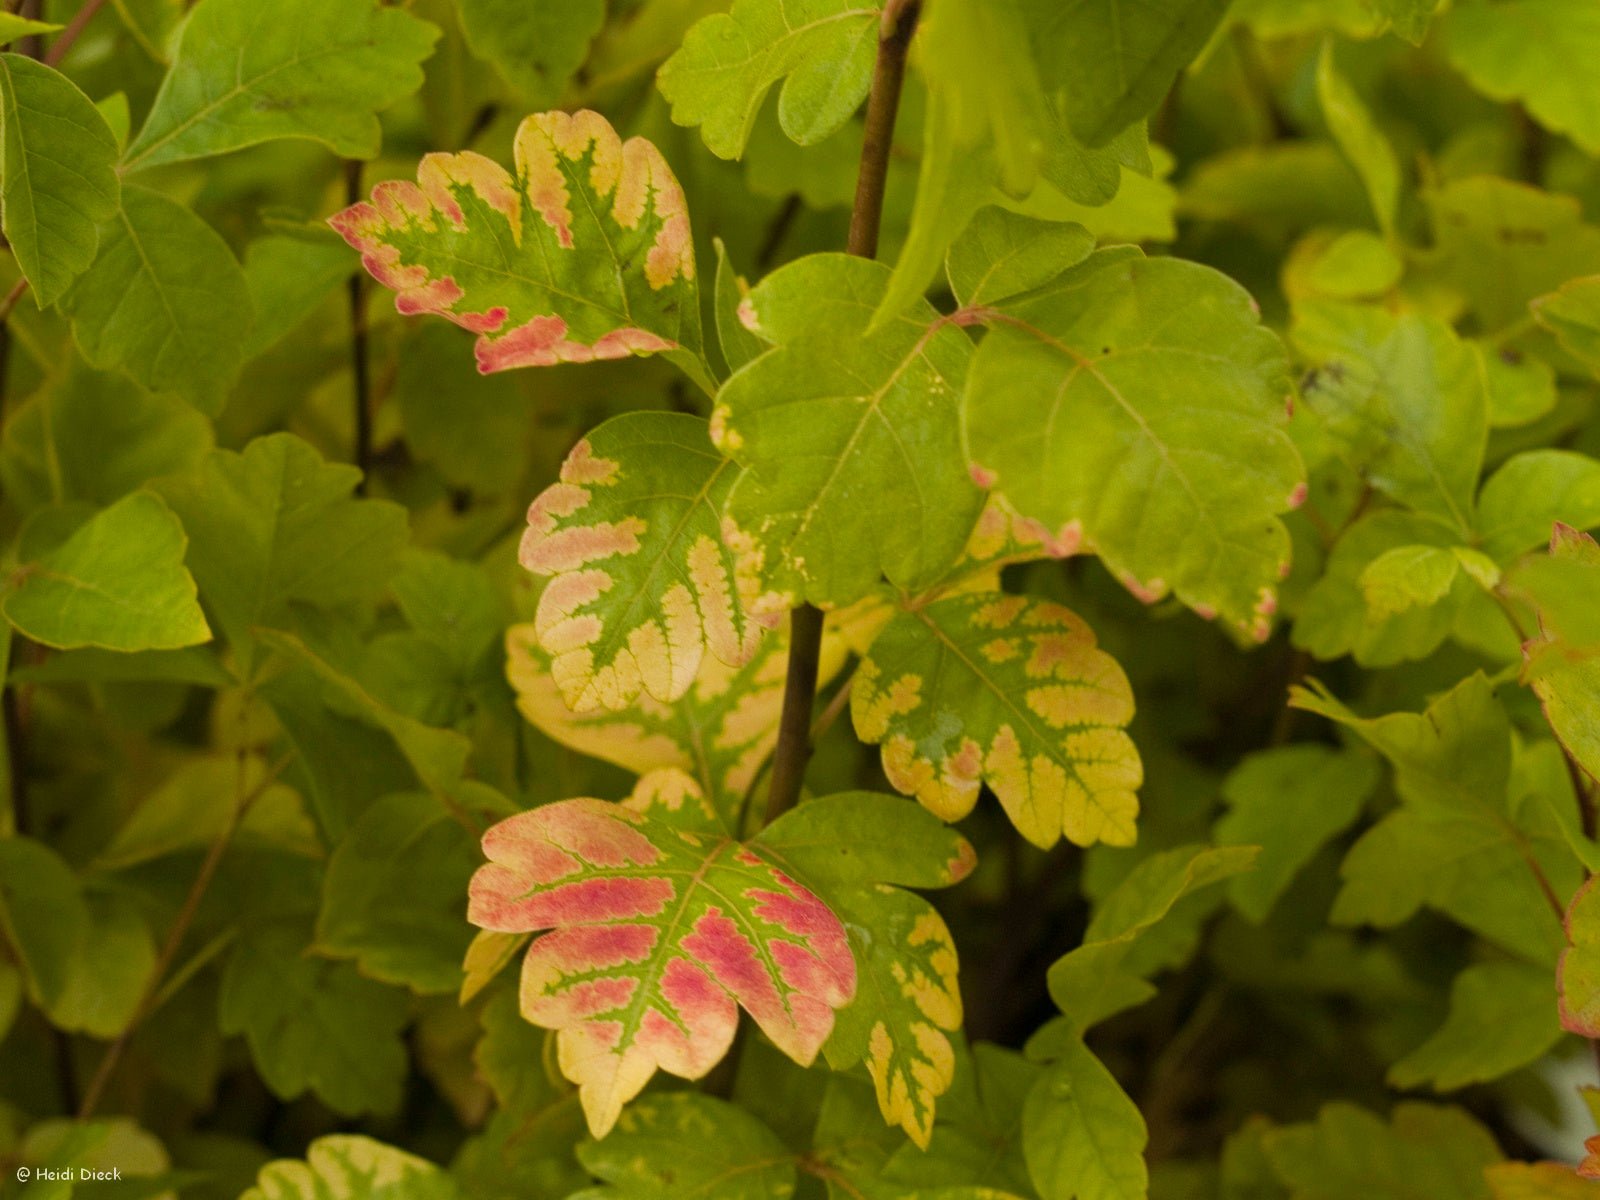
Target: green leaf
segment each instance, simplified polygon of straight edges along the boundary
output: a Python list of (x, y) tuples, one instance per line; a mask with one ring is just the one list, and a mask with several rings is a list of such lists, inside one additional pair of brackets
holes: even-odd
[(212, 635), (196, 599), (195, 582), (183, 565), (186, 540), (177, 516), (153, 493), (135, 492), (93, 516), (65, 541), (35, 562), (23, 564), (0, 603), (7, 618), (33, 640), (61, 649), (91, 646), (120, 651), (179, 648), (209, 641)]
[(1374, 121), (1370, 112), (1357, 92), (1339, 72), (1335, 62), (1333, 41), (1326, 41), (1319, 58), (1316, 79), (1318, 97), (1330, 133), (1363, 180), (1380, 230), (1389, 238), (1394, 238), (1401, 184), (1399, 164), (1392, 146)]
[(76, 878), (67, 863), (43, 843), (24, 837), (0, 838), (0, 927), (22, 967), (30, 996), (50, 1008), (59, 1002), (69, 985), (75, 961), (89, 933), (91, 917)]
[(1248, 756), (1224, 781), (1222, 795), (1230, 810), (1213, 827), (1218, 843), (1262, 847), (1255, 871), (1234, 877), (1227, 886), (1232, 905), (1256, 924), (1264, 920), (1297, 874), (1329, 840), (1353, 823), (1378, 781), (1373, 758), (1312, 743), (1262, 750)]
[(51, 1022), (61, 1030), (85, 1033), (98, 1038), (112, 1038), (123, 1032), (135, 1015), (156, 968), (156, 941), (144, 916), (128, 896), (90, 890), (83, 895), (89, 920), (69, 968), (66, 984), (48, 1010)]
[(746, 469), (726, 501), (731, 543), (762, 582), (751, 611), (766, 617), (805, 601), (829, 607), (851, 604), (871, 592), (882, 574), (897, 586), (912, 591), (935, 582), (955, 562), (975, 524), (982, 499), (966, 475), (955, 416), (970, 350), (968, 338), (921, 303), (875, 332), (865, 332), (890, 280), (888, 268), (864, 259), (833, 254), (804, 257), (767, 277), (750, 296), (751, 325), (774, 347), (723, 384), (711, 420), (716, 446)]
[[(513, 374), (475, 375), (462, 369), (470, 338), (460, 330), (440, 321), (412, 325), (401, 344), (394, 392), (408, 448), (418, 461), (431, 465), (448, 484), (471, 492), (476, 497), (505, 493), (524, 486), (530, 457), (530, 409), (524, 380)], [(453, 380), (449, 390), (438, 388), (437, 381), (447, 376)]]
[(1350, 463), (1393, 499), (1468, 536), (1473, 525), (1473, 498), (1487, 442), (1487, 398), (1478, 354), (1439, 319), (1414, 312), (1394, 314), (1381, 308), (1334, 302), (1317, 302), (1297, 306), (1291, 338), (1314, 369), (1303, 391), (1307, 408), (1324, 424)]
[(209, 420), (176, 397), (152, 396), (121, 376), (97, 372), (76, 361), (8, 414), (0, 460), (0, 475), (9, 501), (27, 510), (53, 503), (80, 501), (99, 506), (109, 505), (156, 477), (192, 470), (213, 446), (213, 432)]
[(1082, 944), (1053, 963), (1046, 978), (1052, 998), (1064, 1014), (1074, 1038), (1122, 1008), (1149, 998), (1155, 990), (1142, 981), (1144, 970), (1124, 963), (1141, 937), (1164, 919), (1182, 899), (1209, 886), (1252, 869), (1260, 851), (1256, 846), (1186, 846), (1156, 854), (1142, 861), (1096, 908)]
[(1555, 334), (1562, 346), (1590, 368), (1596, 375), (1600, 375), (1600, 275), (1573, 280), (1551, 294), (1535, 299), (1532, 303), (1534, 316), (1540, 324)]
[(52, 33), (60, 29), (60, 25), (37, 20), (7, 12), (0, 14), (0, 45), (4, 45), (22, 38)]
[(1543, 1057), (1558, 1041), (1562, 1029), (1549, 1003), (1550, 982), (1547, 970), (1521, 963), (1491, 962), (1471, 966), (1458, 974), (1452, 986), (1449, 1014), (1444, 1024), (1426, 1041), (1393, 1065), (1388, 1076), (1391, 1085), (1407, 1090), (1430, 1082), (1436, 1091), (1445, 1092), (1496, 1079)]
[(1429, 518), (1395, 510), (1382, 510), (1360, 517), (1338, 539), (1320, 577), (1302, 599), (1292, 632), (1292, 642), (1320, 659), (1332, 659), (1351, 653), (1362, 666), (1379, 667), (1428, 656), (1446, 639), (1473, 585), (1459, 577), (1436, 604), (1411, 606), (1382, 617), (1368, 606), (1364, 580), (1370, 567), (1387, 554), (1429, 545), (1447, 551), (1457, 540), (1446, 527)]
[(311, 138), (345, 158), (371, 159), (378, 154), (381, 133), (375, 113), (419, 89), (423, 78), (419, 63), (430, 54), (439, 30), (400, 9), (378, 6), (370, 0), (281, 0), (268, 12), (250, 0), (204, 0), (186, 20), (171, 66), (142, 128), (127, 152), (123, 165), (131, 170), (224, 153), (276, 138)]
[(488, 863), (471, 880), (468, 916), (474, 925), (502, 933), (552, 931), (534, 939), (523, 965), (522, 1012), (529, 1021), (558, 1031), (558, 1057), (563, 1073), (578, 1085), (590, 1129), (601, 1138), (658, 1068), (685, 1078), (700, 1078), (725, 1055), (733, 1039), (740, 1004), (781, 1051), (808, 1066), (833, 1029), (835, 1009), (848, 1004), (856, 989), (856, 968), (844, 928), (823, 901), (760, 852), (717, 833), (715, 813), (687, 775), (675, 781), (648, 780), (625, 806), (584, 798), (547, 805), (502, 821), (483, 837)]
[(686, 1091), (646, 1097), (623, 1114), (614, 1131), (602, 1140), (589, 1140), (576, 1147), (580, 1163), (606, 1185), (579, 1193), (588, 1200), (684, 1200), (702, 1196), (719, 1200), (784, 1200), (795, 1192), (796, 1158), (764, 1123), (733, 1103)]
[(956, 1064), (948, 1033), (960, 1029), (962, 1014), (955, 946), (944, 920), (925, 899), (886, 884), (941, 888), (961, 881), (977, 862), (971, 845), (929, 814), (901, 799), (854, 791), (806, 802), (763, 829), (752, 844), (815, 889), (844, 922), (858, 966), (857, 997), (839, 1013), (825, 1052), (831, 1066), (839, 1071), (865, 1058), (884, 1120), (902, 1126), (915, 1144), (926, 1150), (933, 1130), (936, 1099), (950, 1087)]
[(1396, 925), (1426, 903), (1530, 962), (1543, 963), (1554, 957), (1562, 939), (1542, 879), (1561, 894), (1576, 888), (1581, 871), (1546, 809), (1510, 795), (1510, 724), (1487, 679), (1480, 672), (1463, 681), (1420, 713), (1398, 712), (1375, 718), (1360, 718), (1329, 696), (1295, 688), (1291, 703), (1345, 725), (1392, 762), (1401, 805), (1361, 837), (1343, 864), (1344, 885), (1331, 914), (1335, 924)]
[(557, 4), (527, 3), (523, 0), (456, 0), (457, 14), (469, 49), (475, 56), (492, 64), (532, 107), (545, 108), (558, 104), (573, 74), (583, 64), (595, 35), (603, 28), (606, 17), (606, 0), (570, 0)]
[(783, 80), (778, 103), (779, 122), (794, 142), (809, 146), (835, 132), (852, 116), (868, 93), (877, 43), (880, 5), (870, 0), (736, 0), (730, 12), (706, 17), (690, 30), (679, 49), (661, 68), (657, 85), (671, 105), (674, 123), (700, 128), (705, 143), (719, 158), (740, 158), (764, 98), (773, 86)]
[(578, 443), (563, 465), (560, 479), (533, 501), (519, 556), (524, 568), (551, 578), (541, 594), (533, 626), (540, 643), (552, 656), (552, 673), (569, 707), (579, 712), (599, 707), (622, 709), (644, 692), (663, 703), (677, 700), (693, 683), (707, 651), (734, 668), (751, 659), (763, 630), (753, 617), (757, 585), (723, 537), (723, 511), (740, 470), (713, 450), (703, 420), (682, 414), (629, 413), (607, 422)]
[(1444, 25), (1449, 59), (1482, 92), (1499, 101), (1518, 101), (1548, 129), (1568, 135), (1590, 155), (1600, 155), (1600, 115), (1594, 104), (1595, 90), (1600, 84), (1600, 16), (1587, 0), (1515, 0), (1491, 5), (1481, 0), (1465, 0), (1455, 5)]
[(101, 227), (98, 257), (62, 298), (62, 308), (72, 317), (74, 337), (85, 358), (96, 367), (122, 372), (153, 392), (173, 391), (209, 415), (217, 413), (237, 377), (254, 312), (245, 275), (220, 235), (190, 210), (155, 192), (131, 186), (122, 188), (122, 210)]
[(337, 1134), (315, 1139), (303, 1160), (277, 1160), (262, 1168), (255, 1186), (244, 1193), (240, 1200), (458, 1200), (460, 1193), (451, 1178), (427, 1161), (364, 1136)]
[[(4, 232), (41, 308), (54, 304), (71, 282), (92, 264), (99, 239), (98, 227), (116, 212), (121, 187), (114, 169), (118, 148), (113, 134), (87, 97), (66, 76), (21, 54), (0, 54), (0, 166)], [(0, 35), (5, 40), (55, 27), (24, 21), (39, 28)]]
[(991, 206), (980, 210), (949, 251), (945, 268), (954, 294), (961, 307), (978, 307), (998, 303), (1042, 285), (1059, 273), (1088, 257), (1094, 248), (1094, 238), (1079, 224), (1037, 220)]
[(1451, 549), (1424, 545), (1406, 545), (1387, 550), (1369, 563), (1361, 573), (1360, 580), (1369, 619), (1380, 621), (1415, 608), (1435, 606), (1449, 594), (1460, 570), (1461, 563)]
[(208, 608), (248, 670), (253, 627), (291, 621), (295, 607), (332, 608), (377, 596), (398, 566), (398, 554), (408, 535), (405, 510), (389, 502), (351, 498), (361, 474), (348, 465), (324, 463), (314, 448), (290, 434), (275, 434), (251, 441), (242, 452), (215, 450), (194, 473), (161, 481), (160, 492), (183, 520), (190, 539), (188, 561)]
[(1200, 52), (1228, 9), (1228, 0), (1092, 0), (1065, 6), (1052, 0), (1025, 0), (1048, 86), (1064, 87), (1064, 108), (1074, 133), (1089, 146), (1100, 146), (1157, 107), (1178, 74)]
[(1499, 331), (1528, 317), (1528, 302), (1552, 292), (1576, 276), (1600, 274), (1600, 227), (1584, 222), (1582, 206), (1571, 196), (1550, 193), (1510, 180), (1481, 175), (1452, 181), (1424, 195), (1431, 213), (1435, 239), (1433, 264), (1440, 278), (1462, 294), (1486, 331)]
[(262, 1081), (281, 1099), (292, 1099), (310, 1090), (338, 1113), (393, 1112), (400, 1102), (408, 1059), (400, 1033), (407, 1020), (406, 994), (361, 977), (351, 965), (306, 956), (306, 937), (298, 927), (276, 923), (253, 932), (238, 942), (222, 975), (219, 1009), (220, 1026), (225, 1035), (244, 1034)]
[(1337, 1103), (1326, 1105), (1315, 1122), (1287, 1127), (1264, 1134), (1266, 1154), (1281, 1180), (1292, 1189), (1292, 1200), (1347, 1200), (1358, 1195), (1373, 1200), (1407, 1200), (1419, 1196), (1447, 1196), (1461, 1200), (1491, 1200), (1483, 1170), (1502, 1157), (1489, 1132), (1463, 1110), (1411, 1103), (1396, 1106), (1389, 1123), (1351, 1104)]
[(1142, 769), (1136, 749), (1124, 730), (1133, 715), (1133, 697), (1120, 665), (1096, 646), (1093, 633), (1077, 615), (1058, 605), (1021, 596), (981, 593), (944, 600), (898, 615), (875, 641), (859, 669), (851, 692), (852, 716), (859, 737), (882, 746), (883, 767), (891, 783), (946, 821), (960, 819), (975, 806), (981, 784), (988, 784), (1023, 837), (1044, 848), (1064, 836), (1078, 844), (1132, 845)]
[(1479, 497), (1478, 529), (1482, 551), (1501, 563), (1549, 542), (1553, 526), (1558, 522), (1579, 530), (1600, 526), (1600, 461), (1571, 451), (1554, 449), (1529, 451), (1513, 456), (1500, 466), (1485, 483)]
[(418, 184), (391, 180), (374, 189), (372, 202), (359, 202), (330, 219), (378, 282), (396, 291), (396, 309), (405, 315), (436, 313), (479, 335), (475, 351), (480, 372), (663, 352), (709, 389), (702, 353), (694, 251), (685, 194), (656, 146), (639, 137), (623, 142), (603, 116), (586, 110), (572, 114), (553, 112), (531, 115), (519, 127), (515, 141), (515, 175), (476, 152), (427, 156), (418, 170)]
[(1148, 1137), (1143, 1116), (1109, 1071), (1081, 1042), (1074, 1042), (1029, 1091), (1023, 1112), (1023, 1136), (1029, 1172), (1043, 1200), (1142, 1200), (1148, 1193), (1148, 1173), (1142, 1156)]
[(279, 631), (263, 629), (258, 631), (262, 645), (286, 655), (310, 669), (320, 680), (326, 692), (339, 700), (339, 706), (365, 723), (389, 734), (420, 782), (437, 798), (457, 804), (467, 799), (494, 801), (492, 788), (467, 796), (473, 788), (463, 777), (471, 745), (466, 736), (454, 730), (431, 727), (382, 703), (356, 681), (296, 636)]
[(1259, 325), (1253, 301), (1235, 284), (1208, 268), (1120, 249), (1100, 252), (1043, 288), (1001, 307), (973, 360), (964, 402), (964, 420), (974, 476), (998, 491), (1020, 515), (1041, 522), (1063, 546), (1089, 545), (1140, 597), (1153, 600), (1167, 592), (1260, 640), (1268, 634), (1278, 580), (1288, 567), (1288, 534), (1276, 516), (1303, 499), (1303, 467), (1285, 432), (1286, 361), (1277, 338)]
[(265, 761), (257, 755), (243, 758), (234, 753), (215, 753), (190, 758), (140, 798), (137, 805), (94, 858), (91, 866), (100, 872), (121, 870), (178, 852), (203, 848), (228, 833), (233, 817), (231, 804), (218, 798), (256, 795), (234, 835), (241, 844), (272, 845), (314, 856), (321, 852), (314, 831), (304, 816), (296, 792), (281, 783), (268, 783)]
[(456, 992), (462, 983), (462, 960), (473, 935), (461, 918), (467, 883), (478, 860), (472, 835), (430, 795), (404, 794), (383, 798), (367, 808), (334, 849), (328, 861), (316, 931), (316, 949), (333, 957), (353, 959), (364, 975), (382, 982), (401, 985), (421, 994)]
[(244, 349), (246, 359), (254, 359), (275, 345), (313, 313), (321, 301), (355, 271), (345, 246), (326, 227), (309, 227), (288, 232), (272, 232), (249, 243), (243, 268), (256, 316)]

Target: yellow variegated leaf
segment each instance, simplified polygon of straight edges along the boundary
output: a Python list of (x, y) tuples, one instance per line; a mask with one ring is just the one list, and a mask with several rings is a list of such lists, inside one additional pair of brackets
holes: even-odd
[[(521, 714), (549, 737), (585, 754), (604, 759), (642, 775), (659, 768), (676, 767), (692, 775), (731, 825), (739, 802), (756, 779), (775, 744), (786, 670), (786, 639), (777, 631), (760, 643), (753, 658), (742, 667), (730, 667), (713, 656), (706, 655), (691, 686), (675, 703), (665, 704), (643, 693), (625, 710), (595, 709), (579, 713), (568, 708), (554, 677), (550, 654), (540, 646), (534, 626), (522, 623), (507, 630), (508, 674)], [(831, 632), (824, 641), (819, 679), (824, 685), (841, 669), (847, 654), (846, 637)]]
[(763, 629), (750, 615), (756, 585), (722, 539), (722, 507), (739, 469), (712, 449), (705, 421), (684, 414), (632, 412), (606, 422), (575, 446), (563, 465), (559, 480), (533, 500), (519, 554), (523, 567), (550, 579), (540, 598), (533, 630), (552, 658), (552, 673), (568, 706), (576, 711), (629, 706), (642, 692), (667, 703), (680, 698), (695, 680), (706, 651), (726, 665), (739, 666), (753, 655)]
[(899, 615), (877, 639), (859, 670), (851, 698), (857, 734), (882, 746), (883, 767), (893, 785), (948, 821), (969, 813), (984, 782), (991, 787), (1019, 831), (1034, 844), (1047, 848), (1064, 835), (1075, 844), (1132, 845), (1143, 766), (1125, 728), (1134, 713), (1133, 695), (1120, 665), (1100, 649), (1082, 618), (1058, 604), (989, 592), (947, 599)]

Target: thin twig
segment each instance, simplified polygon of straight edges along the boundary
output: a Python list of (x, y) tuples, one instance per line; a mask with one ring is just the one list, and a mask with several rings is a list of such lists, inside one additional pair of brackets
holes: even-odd
[[(355, 463), (362, 473), (356, 492), (365, 495), (373, 460), (373, 439), (370, 385), (366, 277), (364, 271), (355, 271), (349, 276), (348, 287), (351, 340), (350, 350), (353, 381), (353, 405), (355, 438), (354, 453)], [(363, 164), (353, 159), (344, 163), (347, 204), (354, 205), (362, 199), (363, 183)]]
[[(920, 9), (920, 0), (890, 0), (884, 11), (874, 75), (865, 118), (865, 134), (847, 246), (848, 253), (869, 259), (876, 254), (894, 127), (904, 80), (906, 59)], [(823, 612), (807, 603), (791, 612), (789, 656), (784, 698), (765, 819), (769, 823), (797, 803), (805, 770), (812, 749), (811, 728), (823, 627)]]
[(813, 743), (819, 740), (837, 720), (848, 706), (851, 696), (855, 673), (853, 669), (850, 674), (839, 687), (812, 726), (810, 736)]
[(163, 945), (131, 1018), (104, 1055), (78, 1109), (78, 1119), (83, 1120), (94, 1114), (134, 1033), (155, 1008), (157, 997), (162, 995), (162, 982), (173, 964), (228, 848), (252, 805), (273, 785), (292, 757), (292, 753), (286, 753), (268, 767), (260, 780), (247, 791), (243, 785), (245, 756), (241, 752), (238, 796), (227, 825), (213, 841)]
[(44, 64), (53, 67), (58, 65), (89, 23), (104, 5), (107, 0), (88, 0), (52, 44), (43, 57)]
[(0, 323), (7, 322), (12, 312), (28, 288), (29, 284), (26, 277), (20, 277), (0, 301)]

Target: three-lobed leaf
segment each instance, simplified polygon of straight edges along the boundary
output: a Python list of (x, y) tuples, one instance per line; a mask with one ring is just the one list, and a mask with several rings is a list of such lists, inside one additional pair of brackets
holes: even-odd
[(476, 354), (480, 372), (667, 352), (698, 380), (705, 381), (694, 251), (685, 194), (659, 150), (641, 137), (623, 141), (602, 115), (587, 111), (536, 113), (523, 121), (515, 137), (515, 173), (473, 151), (428, 154), (419, 167), (417, 180), (380, 183), (371, 195), (329, 221), (362, 255), (363, 264), (378, 282), (396, 291), (396, 309), (405, 315), (435, 313), (478, 335)]
[(818, 897), (760, 853), (716, 832), (712, 810), (685, 776), (680, 787), (644, 790), (632, 807), (590, 799), (563, 800), (508, 819), (489, 829), (483, 840), (488, 862), (470, 885), (469, 920), (481, 928), (502, 932), (537, 932), (522, 967), (522, 1013), (529, 1021), (558, 1031), (558, 1057), (563, 1073), (577, 1085), (591, 1130), (602, 1137), (658, 1068), (691, 1080), (703, 1076), (728, 1052), (742, 1005), (781, 1051), (809, 1065), (833, 1029), (834, 1010), (848, 1004), (856, 989), (856, 968), (842, 924)]
[(958, 400), (971, 350), (965, 334), (942, 321), (924, 301), (875, 332), (866, 330), (889, 282), (889, 269), (865, 259), (832, 254), (809, 256), (777, 270), (756, 287), (741, 309), (746, 324), (774, 347), (733, 375), (718, 392), (711, 433), (718, 448), (745, 469), (726, 502), (731, 542), (761, 582), (755, 611), (763, 616), (804, 601), (831, 607), (860, 601), (884, 575), (898, 587), (914, 590), (935, 582), (956, 561), (977, 519), (982, 496), (966, 477), (956, 421)]

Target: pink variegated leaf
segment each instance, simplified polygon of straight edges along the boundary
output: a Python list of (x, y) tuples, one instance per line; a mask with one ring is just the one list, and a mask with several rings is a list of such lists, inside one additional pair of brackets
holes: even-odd
[(658, 1069), (689, 1079), (701, 1078), (724, 1056), (732, 1042), (741, 1005), (780, 1050), (802, 1064), (810, 1064), (834, 1028), (835, 1010), (849, 1003), (856, 991), (856, 966), (844, 927), (826, 904), (755, 845), (745, 845), (715, 832), (715, 814), (690, 778), (674, 771), (675, 778), (648, 777), (628, 804), (576, 798), (524, 812), (494, 825), (483, 838), (487, 862), (470, 885), (469, 919), (484, 930), (537, 933), (523, 963), (520, 1008), (530, 1023), (558, 1031), (558, 1059), (563, 1073), (578, 1086), (590, 1129), (601, 1137)]
[(329, 220), (356, 250), (373, 278), (396, 292), (396, 308), (404, 314), (436, 313), (479, 335), (475, 354), (481, 372), (665, 352), (709, 390), (709, 374), (704, 365), (690, 221), (682, 189), (657, 147), (640, 137), (623, 141), (606, 119), (591, 111), (538, 113), (525, 119), (515, 136), (515, 172), (475, 152), (428, 154), (421, 162), (416, 183), (390, 180), (375, 187), (370, 202), (358, 202)]

